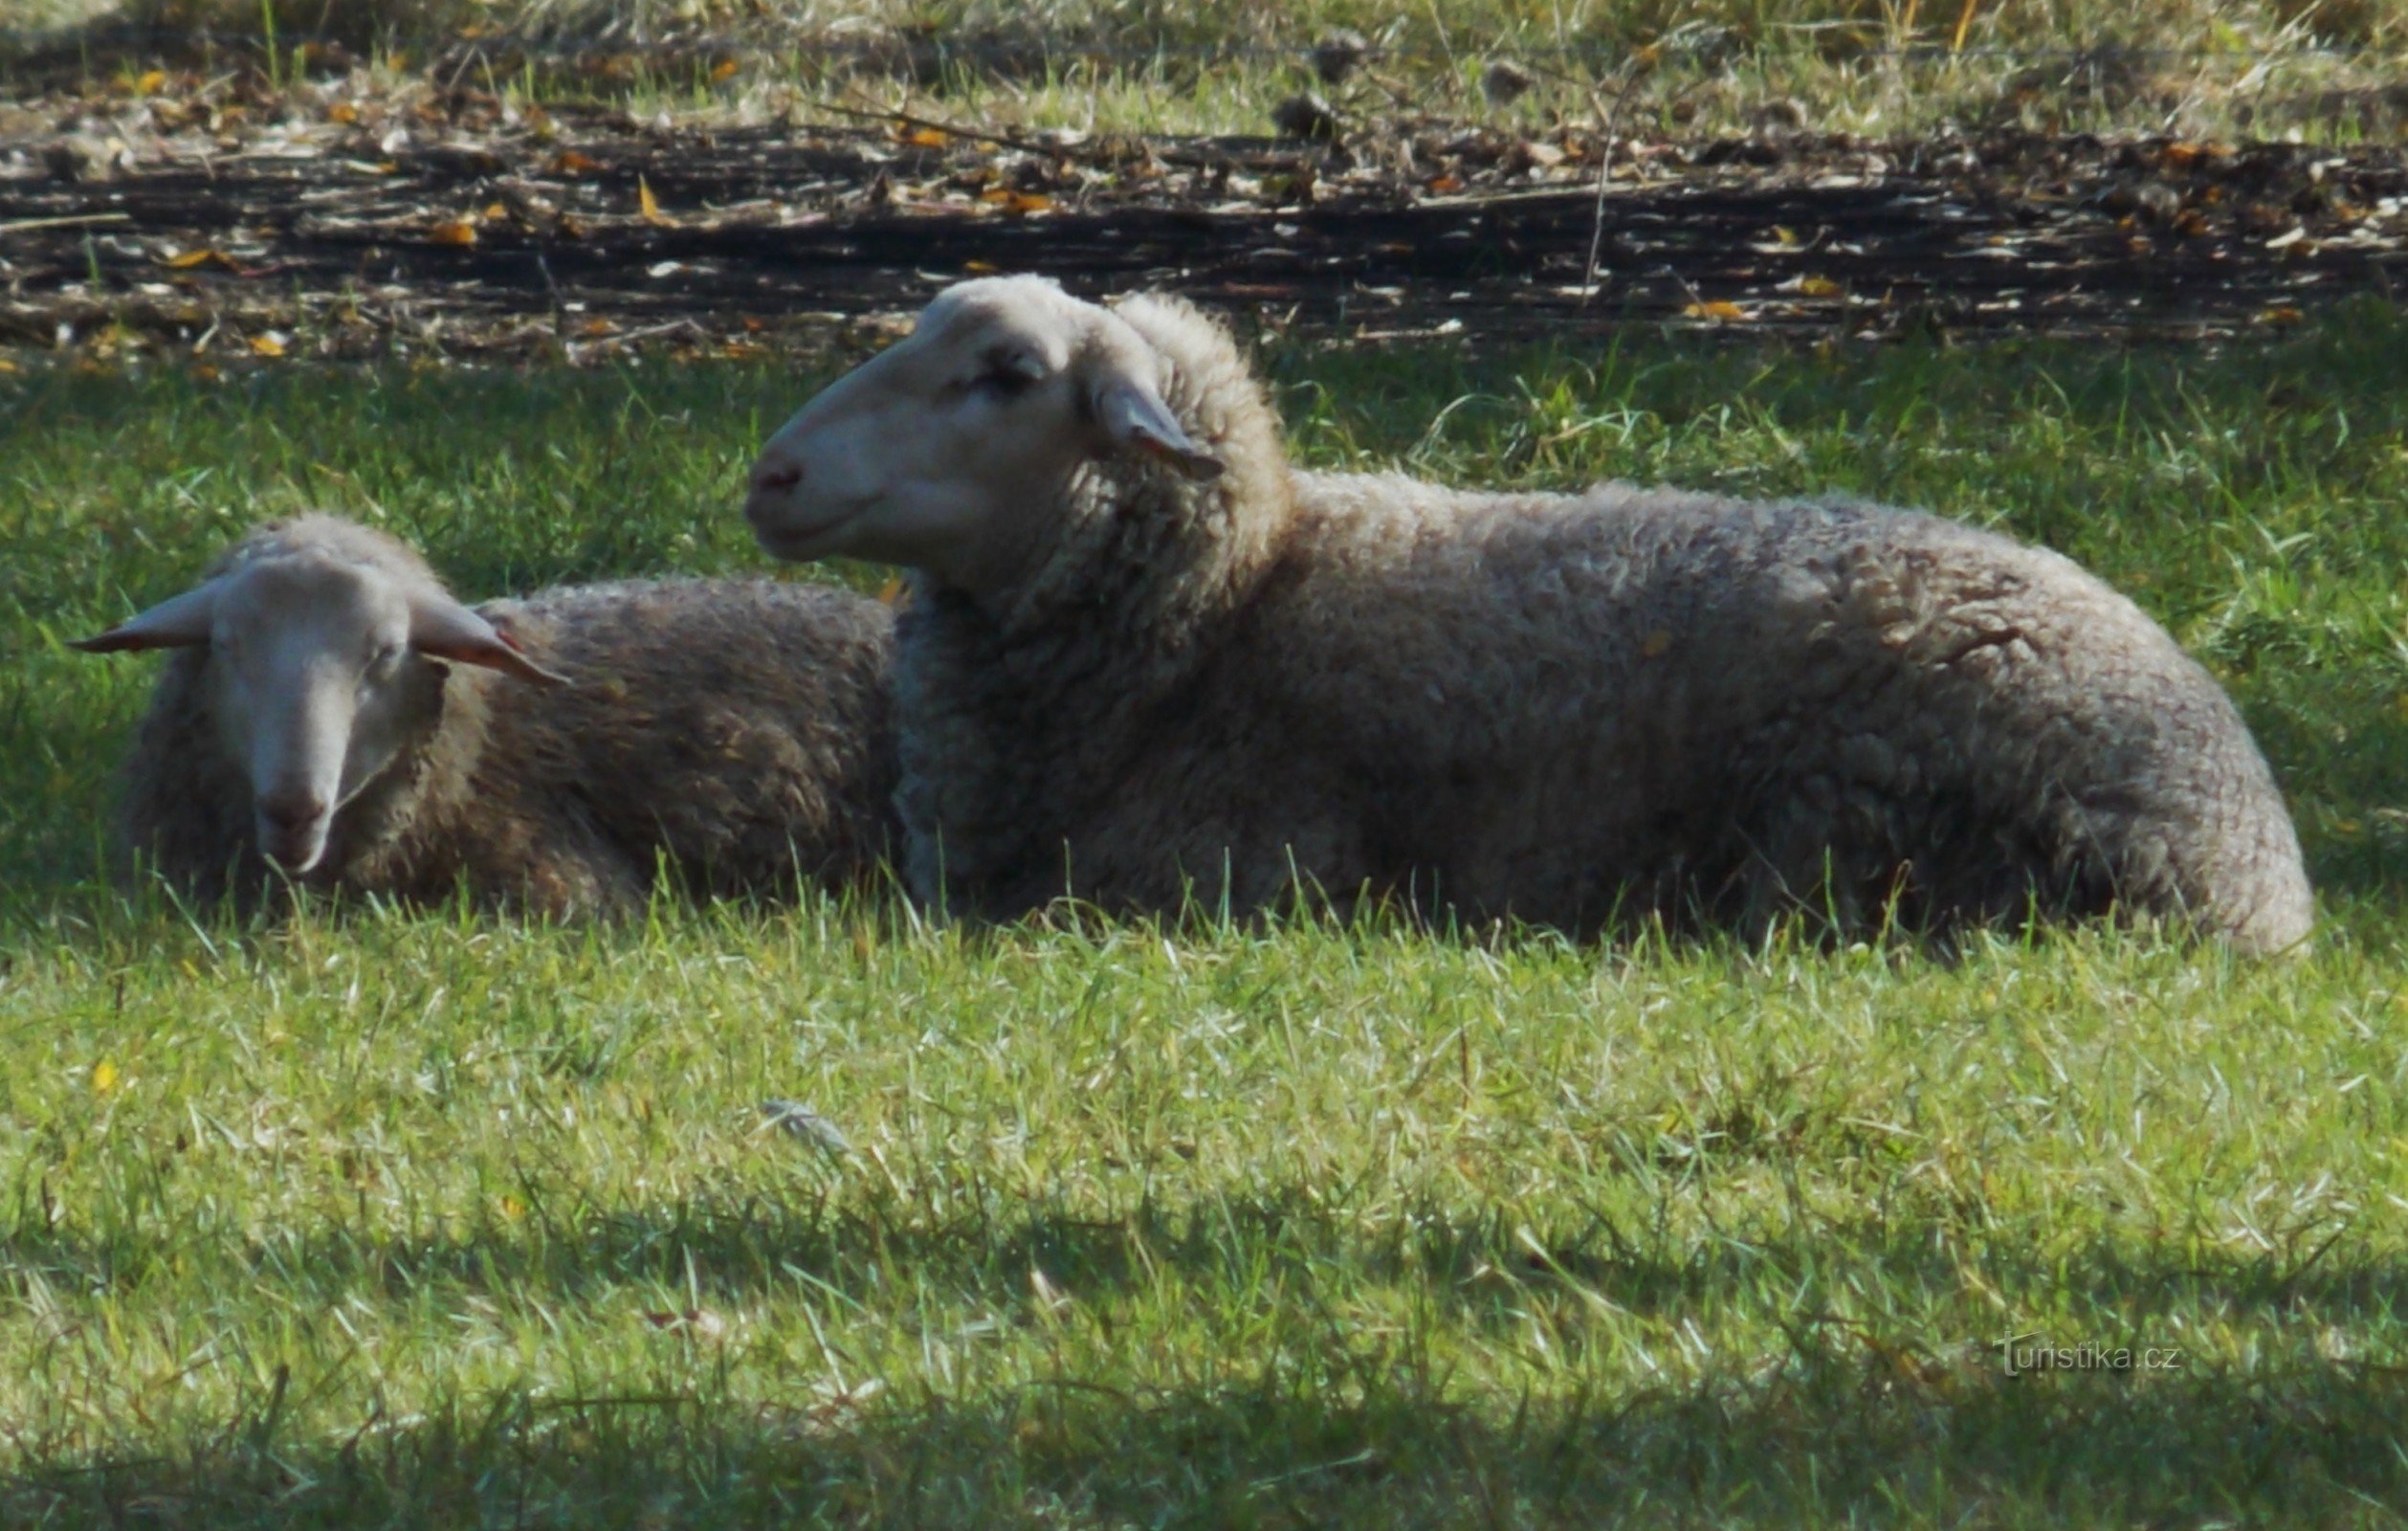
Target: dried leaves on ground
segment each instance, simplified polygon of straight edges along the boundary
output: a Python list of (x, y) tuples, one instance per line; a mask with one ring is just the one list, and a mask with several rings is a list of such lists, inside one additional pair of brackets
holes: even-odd
[(799, 99), (769, 125), (706, 128), (605, 111), (545, 111), (478, 88), (378, 84), (360, 71), (302, 84), (148, 73), (98, 95), (0, 106), (0, 344), (228, 358), (548, 354), (577, 361), (640, 344), (739, 355), (794, 334), (910, 312), (938, 285), (985, 271), (1040, 271), (1093, 291), (1161, 284), (1272, 322), (1369, 339), (1404, 335), (1558, 336), (1639, 322), (1870, 339), (1911, 333), (2226, 334), (2290, 322), (2340, 296), (2392, 292), (2408, 231), (2408, 167), (2397, 148), (2043, 136), (2015, 129), (1892, 144), (1768, 126), (1754, 137), (1691, 143), (1608, 138), (1591, 122), (1524, 133), (1417, 116), (1325, 124), (1295, 138), (1148, 139), (1023, 132)]

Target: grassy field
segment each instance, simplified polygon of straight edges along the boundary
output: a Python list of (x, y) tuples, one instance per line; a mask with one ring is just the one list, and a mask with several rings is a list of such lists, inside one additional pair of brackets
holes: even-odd
[[(1910, 951), (1440, 942), (1374, 926), (1250, 932), (926, 930), (894, 905), (658, 909), (617, 930), (531, 928), (452, 911), (324, 913), (251, 928), (99, 882), (107, 780), (154, 666), (68, 654), (58, 643), (180, 588), (209, 552), (255, 516), (320, 504), (407, 532), (470, 594), (616, 572), (758, 567), (733, 508), (741, 465), (814, 379), (751, 365), (531, 372), (0, 373), (0, 1525), (176, 1527), (926, 1525), (2397, 1524), (2408, 1517), (2408, 323), (2371, 309), (2257, 350), (1756, 350), (1653, 342), (1507, 357), (1267, 349), (1302, 456), (1487, 481), (1567, 485), (1614, 475), (1762, 492), (1856, 489), (2045, 540), (2129, 588), (2232, 684), (2293, 798), (2330, 921), (2312, 955), (2272, 967), (2096, 930), (1976, 948), (1951, 965)], [(2008, 1373), (2004, 1339), (2132, 1349), (2135, 1369)], [(762, 1125), (764, 1097), (806, 1100), (851, 1139), (841, 1158)]]
[[(383, 76), (482, 86), (526, 102), (599, 101), (688, 120), (764, 120), (832, 98), (886, 107), (906, 103), (991, 125), (1107, 131), (1269, 133), (1272, 107), (1303, 87), (1326, 88), (1351, 131), (1386, 118), (1436, 115), (1538, 130), (1567, 119), (1587, 124), (1629, 85), (1614, 115), (1620, 132), (1642, 135), (1750, 131), (1767, 122), (1885, 137), (1984, 126), (2353, 141), (2396, 138), (2408, 119), (2398, 73), (2408, 57), (2408, 6), (2401, 0), (2161, 0), (2143, 8), (2104, 0), (1306, 0), (1271, 8), (1236, 0), (20, 0), (13, 28), (0, 17), (0, 62), (14, 49), (50, 61), (79, 60), (88, 83), (140, 79), (152, 57), (196, 62), (185, 39), (208, 31), (204, 77), (250, 67), (282, 82), (370, 61)], [(1367, 66), (1337, 86), (1317, 87), (1305, 50), (1350, 30), (1373, 48)], [(1483, 87), (1492, 63), (1522, 70), (1522, 94), (1501, 102)]]

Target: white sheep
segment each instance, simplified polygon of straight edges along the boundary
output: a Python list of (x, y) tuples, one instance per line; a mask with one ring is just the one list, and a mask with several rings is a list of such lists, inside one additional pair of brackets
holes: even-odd
[(1179, 300), (1142, 295), (1106, 310), (1024, 277), (964, 282), (939, 296), (909, 337), (819, 394), (768, 442), (745, 511), (764, 547), (789, 560), (849, 554), (917, 570), (896, 644), (908, 885), (960, 912), (1008, 918), (1069, 893), (1118, 911), (1266, 908), (1305, 881), (1342, 904), (1371, 893), (1430, 914), (1517, 918), (1584, 933), (1635, 918), (1751, 929), (1791, 910), (1852, 930), (1888, 922), (1930, 933), (2040, 915), (2173, 916), (2254, 952), (2289, 947), (2309, 932), (2313, 907), (2294, 831), (2263, 758), (2220, 688), (2137, 608), (2063, 557), (1944, 520), (1860, 503), (1761, 502), (1611, 483), (1580, 495), (1464, 493), (1402, 477), (1293, 472), (1264, 392), (1226, 333)]
[(880, 603), (831, 588), (758, 581), (670, 581), (560, 588), (471, 610), (451, 596), (417, 554), (385, 534), (316, 514), (258, 528), (218, 559), (201, 585), (75, 647), (94, 652), (174, 647), (129, 763), (121, 829), (125, 849), (193, 896), (248, 899), (275, 882), (269, 862), (301, 884), (415, 899), (440, 899), (464, 883), (475, 896), (548, 915), (622, 912), (641, 904), (662, 865), (694, 892), (791, 895), (804, 879), (835, 885), (871, 877), (889, 849), (895, 768), (888, 686), (892, 619)]

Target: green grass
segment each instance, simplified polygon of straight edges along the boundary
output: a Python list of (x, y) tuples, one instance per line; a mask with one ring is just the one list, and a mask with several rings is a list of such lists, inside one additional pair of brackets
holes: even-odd
[[(0, 41), (49, 60), (79, 59), (89, 83), (136, 81), (154, 54), (221, 80), (248, 67), (282, 87), (313, 72), (336, 80), (363, 55), (384, 80), (482, 84), (526, 103), (600, 102), (700, 122), (769, 121), (830, 97), (934, 111), (987, 125), (1181, 133), (1268, 133), (1273, 105), (1314, 80), (1302, 51), (1338, 28), (1358, 31), (1378, 49), (1372, 72), (1331, 93), (1351, 126), (1430, 114), (1535, 131), (1565, 121), (1590, 124), (1632, 67), (1637, 77), (1615, 120), (1625, 134), (1673, 135), (1748, 132), (1768, 103), (1792, 103), (1810, 128), (1891, 138), (1958, 126), (2272, 137), (2294, 131), (2322, 142), (2397, 138), (2408, 102), (2389, 94), (2408, 55), (2408, 6), (2401, 0), (2160, 0), (2145, 8), (2105, 0), (1309, 0), (1278, 7), (1217, 0), (34, 0), (19, 29)], [(1535, 88), (1511, 107), (1486, 103), (1479, 80), (1497, 58), (1532, 67)], [(214, 38), (199, 56), (173, 42), (205, 27)], [(350, 59), (306, 50), (330, 36), (348, 46)], [(308, 111), (320, 98), (303, 89), (294, 104)]]
[[(894, 905), (693, 909), (606, 931), (369, 909), (246, 927), (97, 883), (105, 783), (153, 666), (68, 654), (56, 642), (170, 591), (250, 518), (317, 503), (412, 535), (469, 594), (630, 570), (757, 567), (732, 509), (740, 466), (814, 378), (770, 367), (109, 375), (63, 367), (0, 376), (0, 1523), (63, 1526), (1355, 1525), (2400, 1523), (2408, 1494), (2408, 966), (2401, 957), (2408, 538), (2408, 323), (2371, 309), (2265, 349), (1753, 350), (1631, 339), (1614, 352), (1345, 354), (1271, 345), (1299, 455), (1323, 465), (1398, 462), (1452, 480), (1567, 485), (1620, 475), (1764, 492), (1857, 489), (2046, 540), (2129, 588), (2233, 685), (2296, 804), (2330, 921), (2313, 955), (2273, 966), (2098, 929), (1976, 947), (1951, 965), (1910, 951), (1428, 940), (1383, 927), (929, 931)], [(1992, 1342), (2004, 1335), (2182, 1352), (2166, 1372), (2005, 1376)], [(765, 1096), (807, 1100), (851, 1139), (848, 1159), (760, 1128)]]

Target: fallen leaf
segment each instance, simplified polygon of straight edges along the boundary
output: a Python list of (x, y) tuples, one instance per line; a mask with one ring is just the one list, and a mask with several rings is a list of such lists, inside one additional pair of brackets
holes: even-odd
[(698, 1309), (648, 1311), (644, 1315), (645, 1320), (654, 1328), (666, 1330), (688, 1330), (704, 1339), (717, 1339), (724, 1335), (727, 1326), (724, 1320), (711, 1310)]
[(978, 259), (970, 259), (963, 262), (963, 269), (966, 274), (975, 276), (994, 274), (1000, 269), (993, 263)]
[(658, 225), (669, 225), (672, 221), (662, 211), (645, 178), (639, 174), (638, 186), (640, 213), (645, 221)]
[(804, 1103), (782, 1098), (773, 1098), (762, 1102), (759, 1108), (765, 1120), (764, 1125), (777, 1127), (794, 1138), (832, 1155), (846, 1155), (851, 1152), (849, 1142), (832, 1122)]
[(722, 82), (735, 77), (741, 70), (739, 61), (734, 58), (727, 58), (722, 60), (714, 67), (711, 77), (715, 82)]
[(91, 1089), (95, 1094), (105, 1095), (115, 1090), (120, 1081), (120, 1072), (112, 1060), (102, 1059), (93, 1067), (90, 1078)]
[(982, 193), (982, 201), (997, 207), (1008, 216), (1022, 216), (1051, 208), (1051, 198), (1044, 194), (993, 188)]
[(339, 124), (348, 124), (356, 122), (361, 115), (356, 106), (346, 102), (337, 102), (328, 107), (327, 116), (329, 121)]
[(1726, 300), (1694, 301), (1683, 308), (1682, 313), (1684, 317), (1713, 320), (1725, 322), (1742, 322), (1750, 317), (1738, 304)]
[(598, 163), (587, 156), (573, 149), (563, 151), (554, 157), (548, 166), (554, 174), (572, 175), (585, 175), (598, 171), (601, 167)]
[(182, 253), (166, 258), (163, 263), (171, 269), (184, 270), (192, 269), (213, 261), (231, 268), (234, 263), (222, 253), (212, 249), (201, 249)]
[(1828, 297), (1840, 295), (1844, 289), (1840, 283), (1826, 277), (1809, 275), (1799, 277), (1793, 287), (1796, 292), (1807, 297)]
[(497, 220), (508, 216), (508, 208), (502, 202), (495, 202), (486, 206), (481, 214), (485, 220)]
[(452, 220), (434, 225), (429, 232), (428, 236), (431, 242), (440, 245), (462, 247), (473, 246), (477, 243), (477, 233), (475, 225), (464, 220)]
[(948, 146), (950, 140), (949, 135), (932, 127), (917, 127), (907, 122), (898, 122), (895, 130), (897, 141), (908, 145), (931, 149), (942, 149)]
[(2285, 304), (2268, 307), (2257, 315), (2257, 322), (2279, 326), (2300, 323), (2304, 319), (2303, 311), (2294, 306)]
[(135, 82), (135, 95), (147, 96), (159, 91), (166, 82), (166, 71), (153, 69), (142, 75)]
[(249, 343), (250, 349), (254, 355), (270, 358), (281, 357), (286, 353), (282, 337), (272, 331), (251, 337)]
[(877, 592), (876, 599), (883, 604), (891, 606), (898, 604), (904, 594), (906, 587), (899, 575), (891, 575)]
[(1434, 178), (1426, 184), (1426, 189), (1434, 194), (1445, 195), (1461, 190), (1465, 184), (1461, 178), (1452, 174), (1443, 174)]

